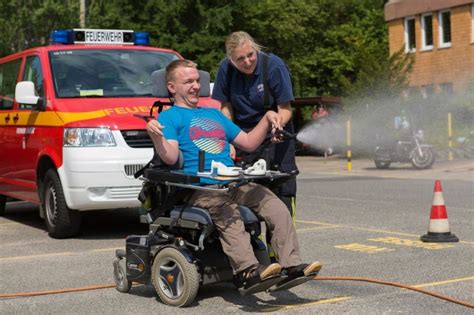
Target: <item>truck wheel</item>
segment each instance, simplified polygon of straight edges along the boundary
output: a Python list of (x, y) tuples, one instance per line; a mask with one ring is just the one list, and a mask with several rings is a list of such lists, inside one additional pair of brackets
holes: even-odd
[(45, 221), (50, 236), (54, 238), (65, 238), (77, 235), (79, 231), (81, 218), (79, 212), (68, 208), (65, 200), (63, 191), (60, 180), (55, 170), (51, 169), (47, 171), (44, 180), (44, 185), (42, 191), (42, 199), (41, 197), (42, 206), (45, 211)]
[(114, 261), (113, 266), (114, 264), (114, 280), (116, 285), (116, 289), (120, 292), (124, 293), (128, 293), (130, 290), (132, 283), (127, 279), (126, 270), (126, 259), (124, 258), (119, 258)]
[(1, 217), (4, 213), (6, 206), (6, 196), (2, 195), (0, 195), (0, 215)]
[(152, 267), (152, 282), (160, 298), (165, 304), (178, 307), (183, 307), (192, 303), (196, 296), (199, 288), (199, 275), (195, 265), (188, 262), (184, 256), (176, 249), (172, 248), (164, 248), (155, 257)]

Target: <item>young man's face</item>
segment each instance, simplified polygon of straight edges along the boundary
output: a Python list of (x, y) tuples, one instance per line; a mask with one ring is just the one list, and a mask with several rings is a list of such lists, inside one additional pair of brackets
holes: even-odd
[(192, 67), (178, 67), (175, 71), (174, 76), (174, 80), (167, 83), (168, 88), (170, 92), (174, 95), (175, 104), (193, 108), (197, 106), (199, 99), (200, 84), (200, 80), (199, 73), (197, 69)]
[(245, 74), (250, 75), (254, 73), (257, 63), (257, 52), (252, 46), (251, 42), (247, 40), (240, 46), (234, 49), (231, 55), (231, 61), (236, 68), (241, 72)]

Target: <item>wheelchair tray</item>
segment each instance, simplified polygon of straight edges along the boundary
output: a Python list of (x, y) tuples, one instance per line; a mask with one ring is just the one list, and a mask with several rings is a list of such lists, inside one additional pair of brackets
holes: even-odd
[[(203, 174), (195, 175), (174, 170), (156, 169), (146, 169), (144, 172), (144, 177), (150, 181), (156, 183), (162, 183), (166, 185), (197, 190), (203, 190), (217, 192), (227, 192), (231, 189), (252, 181), (259, 183), (284, 181), (292, 175), (276, 171), (268, 171), (263, 175), (247, 175), (242, 172), (237, 176), (230, 177), (224, 176), (214, 176), (210, 174)], [(217, 187), (202, 185), (194, 185), (200, 183), (200, 178), (207, 178), (217, 180), (221, 182)]]
[(265, 174), (259, 175), (247, 175), (242, 172), (237, 176), (228, 176), (204, 174), (199, 174), (200, 177), (223, 181), (226, 182), (235, 182), (250, 181), (257, 180), (274, 181), (272, 180), (287, 178), (291, 176), (291, 174), (279, 172), (280, 171), (266, 171)]

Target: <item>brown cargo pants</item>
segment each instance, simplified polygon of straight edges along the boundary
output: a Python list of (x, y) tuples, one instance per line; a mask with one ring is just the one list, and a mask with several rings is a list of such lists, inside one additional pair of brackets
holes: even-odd
[(285, 204), (272, 192), (264, 186), (255, 183), (251, 183), (241, 186), (227, 193), (196, 190), (192, 194), (188, 202), (193, 205), (208, 210), (219, 233), (219, 237), (224, 251), (229, 258), (234, 273), (238, 273), (258, 263), (253, 251), (250, 241), (250, 236), (245, 230), (238, 205), (246, 206), (254, 211), (260, 217), (264, 219), (271, 235), (271, 245), (278, 258), (278, 262), (284, 268), (302, 264), (296, 232), (289, 212)]

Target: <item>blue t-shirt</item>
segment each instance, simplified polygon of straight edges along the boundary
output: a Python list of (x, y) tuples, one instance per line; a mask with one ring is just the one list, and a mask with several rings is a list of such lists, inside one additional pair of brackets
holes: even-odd
[[(226, 117), (218, 110), (210, 108), (187, 108), (176, 106), (172, 106), (171, 108), (160, 113), (157, 120), (166, 128), (162, 129), (164, 135), (167, 140), (175, 140), (179, 142), (179, 147), (183, 154), (183, 171), (187, 173), (194, 174), (198, 173), (199, 155), (199, 150), (205, 151), (205, 163), (204, 168), (207, 173), (211, 168), (211, 161), (220, 162), (227, 166), (234, 166), (234, 163), (230, 156), (230, 150), (229, 145), (242, 130)], [(201, 183), (208, 184), (214, 184), (218, 182), (214, 180), (201, 179)]]
[[(265, 113), (264, 102), (263, 63), (263, 52), (258, 52), (257, 64), (253, 76), (247, 76), (239, 71), (230, 64), (227, 58), (223, 60), (220, 64), (212, 93), (212, 98), (222, 102), (230, 102), (234, 110), (234, 119), (237, 125), (245, 128), (254, 127), (261, 120)], [(270, 89), (269, 98), (269, 105), (272, 107), (294, 100), (290, 75), (287, 66), (280, 57), (270, 53), (268, 56), (268, 67), (267, 82)], [(231, 67), (230, 74), (227, 73)]]

